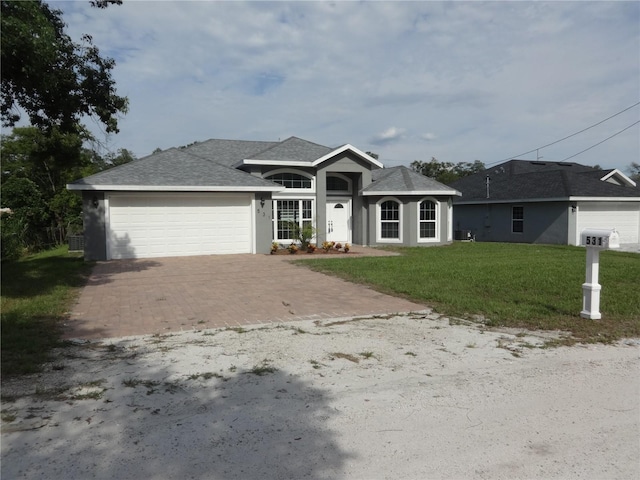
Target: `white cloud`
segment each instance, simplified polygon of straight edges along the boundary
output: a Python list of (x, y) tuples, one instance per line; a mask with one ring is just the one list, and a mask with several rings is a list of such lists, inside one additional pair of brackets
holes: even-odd
[(395, 127), (391, 127), (386, 130), (373, 136), (370, 142), (375, 145), (382, 145), (390, 143), (399, 141), (403, 136), (404, 130)]
[(420, 139), (421, 138), (426, 141), (430, 142), (435, 140), (438, 138), (436, 134), (431, 132), (427, 132), (420, 135)]
[[(477, 159), (490, 163), (545, 144), (586, 127), (638, 101), (640, 74), (640, 5), (636, 2), (504, 2), (486, 3), (464, 2), (128, 2), (101, 11), (84, 2), (57, 2), (73, 38), (89, 32), (102, 52), (117, 59), (114, 73), (119, 93), (130, 97), (130, 113), (120, 122), (121, 133), (111, 139), (113, 148), (128, 148), (141, 157), (157, 147), (165, 148), (211, 138), (275, 139), (295, 135), (330, 146), (350, 143), (364, 150), (375, 150), (387, 166), (435, 157), (444, 161), (470, 161)], [(638, 126), (573, 160), (584, 163), (623, 168), (640, 157)], [(560, 160), (601, 140), (639, 119), (638, 107), (597, 128), (540, 152), (549, 160)], [(438, 131), (436, 142), (420, 133)]]

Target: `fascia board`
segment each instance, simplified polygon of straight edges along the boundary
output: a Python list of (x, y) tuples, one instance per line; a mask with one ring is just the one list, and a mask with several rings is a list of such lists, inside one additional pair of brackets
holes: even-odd
[(67, 184), (67, 189), (71, 191), (142, 191), (146, 192), (153, 191), (181, 192), (185, 191), (198, 192), (279, 192), (284, 190), (279, 186), (263, 186), (259, 187), (241, 186), (159, 186), (133, 185), (89, 185)]
[(522, 199), (518, 198), (495, 200), (490, 199), (467, 201), (460, 201), (455, 203), (455, 205), (468, 205), (491, 204), (518, 203), (529, 203), (552, 202), (595, 201), (604, 201), (619, 202), (623, 201), (628, 202), (636, 202), (640, 201), (640, 197), (581, 197), (573, 196), (571, 197), (547, 198), (540, 198)]
[(640, 196), (636, 197), (580, 197), (574, 196), (576, 197), (569, 197), (569, 201), (600, 201), (621, 202), (640, 202)]
[(321, 163), (334, 157), (345, 151), (350, 150), (357, 155), (363, 159), (367, 161), (380, 168), (384, 168), (383, 164), (374, 158), (368, 155), (357, 148), (349, 144), (347, 144), (340, 147), (330, 152), (324, 156), (314, 161), (312, 165), (314, 167)]
[(264, 160), (244, 159), (240, 165), (259, 165), (274, 166), (297, 167), (310, 167), (314, 165), (309, 162), (294, 161), (274, 160)]
[(476, 200), (464, 201), (464, 200), (456, 202), (454, 205), (469, 205), (492, 204), (517, 203), (528, 203), (551, 202), (566, 202), (571, 201), (571, 197), (561, 197), (557, 198), (542, 198), (520, 199), (522, 198), (504, 199), (497, 200), (491, 199)]
[(447, 195), (456, 196), (462, 196), (462, 193), (455, 190), (425, 190), (419, 191), (369, 191), (359, 192), (363, 196), (430, 196)]

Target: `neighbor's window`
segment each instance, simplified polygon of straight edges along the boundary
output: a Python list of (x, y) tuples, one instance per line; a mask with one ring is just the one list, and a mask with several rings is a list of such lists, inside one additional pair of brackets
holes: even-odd
[(380, 239), (400, 239), (400, 204), (396, 201), (388, 200), (380, 204)]
[(523, 233), (524, 219), (524, 210), (522, 206), (512, 206), (512, 233)]
[(436, 203), (430, 200), (426, 200), (419, 203), (419, 239), (436, 239), (436, 218), (437, 216)]
[(300, 174), (289, 172), (282, 172), (266, 177), (267, 179), (280, 184), (286, 188), (297, 189), (312, 189), (312, 182), (311, 178), (305, 176)]

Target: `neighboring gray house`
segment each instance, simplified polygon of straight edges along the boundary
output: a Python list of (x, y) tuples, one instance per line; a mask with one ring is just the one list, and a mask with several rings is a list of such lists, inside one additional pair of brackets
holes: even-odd
[(637, 184), (617, 169), (599, 170), (575, 163), (538, 161), (512, 160), (475, 174), (461, 179), (450, 185), (462, 192), (462, 196), (454, 199), (453, 223), (457, 238), (465, 238), (469, 232), (478, 241), (560, 244), (579, 245), (581, 231), (586, 228), (615, 228), (619, 234), (621, 243), (638, 244), (640, 235), (640, 189)]
[(412, 245), (445, 244), (452, 241), (452, 197), (460, 194), (455, 190), (403, 167), (384, 168), (378, 160), (350, 145), (332, 148), (293, 137), (281, 142), (210, 140), (183, 148), (166, 150), (71, 183), (66, 187), (83, 195), (85, 258), (95, 260), (235, 253), (269, 253), (272, 241), (285, 245), (292, 241), (290, 222), (315, 225), (317, 244), (326, 240), (363, 245)]

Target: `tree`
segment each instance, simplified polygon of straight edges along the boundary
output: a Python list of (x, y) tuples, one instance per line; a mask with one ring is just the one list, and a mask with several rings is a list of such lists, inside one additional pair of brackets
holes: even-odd
[(426, 176), (434, 179), (441, 183), (448, 184), (452, 183), (459, 179), (472, 174), (485, 170), (485, 166), (482, 161), (476, 160), (473, 162), (460, 162), (456, 164), (449, 162), (440, 162), (433, 156), (429, 162), (414, 160), (410, 165), (411, 169)]
[[(117, 95), (111, 73), (115, 63), (113, 59), (107, 57), (103, 58), (89, 35), (83, 35), (81, 44), (76, 43), (66, 34), (61, 10), (53, 10), (40, 0), (18, 1), (1, 0), (1, 112), (3, 125), (13, 127), (20, 119), (19, 107), (27, 114), (32, 125), (46, 131), (56, 128), (62, 133), (79, 133), (82, 129), (81, 118), (86, 115), (96, 117), (105, 127), (107, 133), (118, 132), (118, 115), (127, 112), (128, 99)], [(103, 8), (114, 1), (94, 1), (96, 7)]]
[[(13, 215), (5, 222), (9, 226), (15, 226), (19, 217), (23, 234), (18, 235), (22, 246), (27, 249), (38, 249), (45, 245), (64, 242), (68, 233), (74, 233), (82, 229), (80, 197), (66, 190), (66, 184), (79, 178), (90, 175), (111, 166), (95, 152), (82, 148), (82, 136), (71, 133), (62, 133), (55, 127), (47, 134), (34, 127), (15, 128), (10, 135), (2, 136), (0, 144), (0, 154), (3, 160), (2, 177), (2, 207), (10, 208), (15, 212), (25, 205), (25, 198), (38, 198), (42, 203), (43, 215)], [(19, 189), (14, 185), (20, 185)]]
[(637, 182), (640, 182), (640, 163), (634, 162), (632, 162), (627, 168), (628, 171), (631, 179)]

